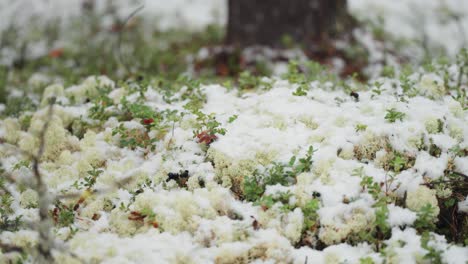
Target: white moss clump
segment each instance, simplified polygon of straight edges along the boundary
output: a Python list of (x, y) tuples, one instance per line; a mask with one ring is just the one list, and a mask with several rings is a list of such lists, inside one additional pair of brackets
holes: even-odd
[(245, 160), (234, 160), (225, 154), (213, 148), (209, 148), (207, 155), (215, 164), (215, 170), (216, 174), (222, 181), (224, 187), (232, 188), (233, 191), (239, 194), (243, 193), (243, 181), (245, 176), (252, 175), (258, 165), (256, 161), (251, 159)]
[(123, 211), (118, 208), (113, 209), (111, 212), (109, 220), (109, 224), (111, 228), (111, 230), (122, 236), (130, 236), (135, 234), (141, 225), (139, 222), (135, 221), (129, 220), (129, 213)]
[(69, 150), (65, 150), (63, 151), (62, 151), (57, 160), (57, 165), (70, 165), (74, 162), (73, 157), (70, 151)]
[(381, 136), (377, 136), (377, 135), (371, 132), (366, 132), (363, 137), (359, 144), (354, 147), (354, 151), (355, 155), (358, 160), (372, 160), (374, 159), (377, 152), (378, 151), (385, 148), (388, 142), (388, 141), (385, 137)]
[(315, 121), (313, 117), (308, 115), (307, 115), (304, 114), (299, 116), (298, 121), (299, 121), (304, 124), (307, 128), (309, 128), (313, 130), (317, 129), (319, 126), (320, 125), (316, 122)]
[(422, 248), (421, 247), (421, 240), (420, 236), (416, 232), (416, 230), (411, 228), (407, 228), (403, 231), (397, 227), (392, 229), (392, 236), (389, 240), (385, 241), (386, 247), (384, 258), (386, 263), (425, 263), (424, 258), (428, 251)]
[(249, 236), (249, 226), (245, 223), (241, 223), (238, 221), (231, 220), (227, 216), (223, 216), (212, 220), (201, 219), (199, 227), (194, 234), (194, 238), (198, 243), (207, 247), (220, 246), (225, 243), (240, 241), (246, 240)]
[(80, 213), (84, 217), (91, 218), (95, 215), (94, 214), (98, 213), (104, 209), (105, 204), (104, 199), (100, 198), (90, 201), (87, 201)]
[(458, 124), (454, 123), (450, 123), (448, 127), (449, 129), (449, 135), (453, 138), (459, 142), (462, 142), (464, 139), (464, 131), (462, 127), (458, 126)]
[(95, 147), (91, 147), (86, 149), (82, 152), (83, 158), (84, 160), (93, 167), (99, 167), (104, 163), (106, 159), (102, 149)]
[[(45, 141), (44, 149), (43, 160), (48, 160), (52, 161), (57, 160), (63, 150), (67, 149), (72, 150), (77, 148), (76, 142), (71, 139), (69, 133), (63, 126), (62, 120), (58, 117), (54, 115), (51, 118), (44, 137)], [(34, 136), (34, 140), (29, 138), (27, 142), (23, 142), (23, 137), (20, 141), (20, 146), (24, 147), (24, 150), (34, 153), (36, 152), (39, 145), (39, 139), (42, 130), (47, 121), (40, 118), (33, 118), (29, 129), (29, 133)]]
[(20, 199), (20, 203), (21, 207), (26, 208), (36, 208), (38, 204), (38, 193), (35, 191), (31, 189), (28, 189), (21, 193)]
[(435, 99), (437, 100), (442, 98), (446, 93), (446, 88), (445, 88), (443, 80), (438, 76), (434, 74), (426, 74), (424, 75), (423, 75), (418, 85), (417, 86), (417, 90), (420, 95), (426, 96), (431, 99)]
[(11, 118), (5, 118), (7, 119), (3, 120), (3, 124), (5, 132), (4, 136), (7, 143), (13, 144), (17, 143), (20, 138), (20, 129), (21, 131), (20, 125), (17, 119)]
[(447, 98), (448, 103), (450, 112), (456, 117), (459, 118), (463, 118), (465, 111), (464, 111), (462, 106), (461, 106), (460, 102), (457, 101), (450, 97), (451, 98)]
[(329, 172), (336, 160), (337, 159), (333, 157), (331, 158), (325, 158), (317, 160), (314, 165), (312, 170), (314, 174), (322, 180), (322, 182), (326, 183), (330, 183), (329, 180), (330, 173)]
[(439, 119), (435, 118), (432, 117), (425, 120), (424, 124), (426, 129), (429, 134), (434, 134), (439, 133), (440, 123), (441, 122)]
[(213, 262), (219, 264), (244, 263), (250, 263), (256, 260), (267, 260), (272, 263), (292, 263), (293, 260), (292, 255), (292, 248), (290, 242), (286, 239), (278, 234), (275, 230), (270, 229), (268, 230), (259, 230), (255, 236), (250, 238), (242, 243), (227, 243), (220, 246), (216, 251), (216, 255)]
[(80, 147), (83, 149), (90, 147), (92, 147), (96, 145), (96, 142), (97, 136), (95, 132), (91, 130), (88, 130), (83, 136), (83, 137), (80, 141)]
[(147, 191), (137, 196), (131, 207), (131, 211), (146, 212), (150, 211), (155, 212), (155, 219), (161, 229), (174, 234), (185, 231), (194, 232), (198, 226), (198, 219), (202, 218), (207, 219), (213, 219), (217, 216), (219, 211), (226, 210), (221, 206), (217, 206), (217, 203), (222, 203), (226, 202), (218, 199), (224, 199), (226, 195), (220, 195), (215, 191), (209, 191), (205, 189), (197, 189), (194, 193), (183, 190), (162, 191), (155, 192)]
[(25, 249), (31, 249), (37, 245), (38, 237), (38, 236), (37, 232), (30, 230), (20, 230), (16, 232), (13, 232), (5, 231), (0, 234), (0, 241), (5, 244), (14, 246), (19, 247)]
[(27, 153), (34, 154), (36, 154), (38, 149), (39, 143), (38, 139), (31, 134), (24, 132), (19, 134), (21, 135), (21, 136), (18, 142), (18, 145), (21, 150)]
[(46, 182), (50, 187), (55, 188), (60, 185), (67, 182), (72, 182), (79, 179), (79, 175), (78, 171), (72, 166), (64, 165), (57, 168), (51, 168), (51, 172), (45, 179)]
[(79, 85), (70, 87), (65, 90), (65, 94), (73, 101), (77, 103), (83, 103), (88, 98), (92, 98), (96, 96), (98, 92), (97, 87), (109, 87), (113, 88), (115, 86), (114, 82), (105, 76), (89, 76), (83, 83)]
[(354, 158), (354, 146), (350, 143), (346, 143), (341, 149), (338, 156), (343, 159), (348, 160), (350, 160)]
[(302, 233), (304, 218), (302, 211), (298, 208), (296, 208), (293, 212), (289, 212), (287, 215), (286, 220), (283, 231), (284, 236), (288, 238), (291, 242), (293, 244), (297, 243), (300, 240)]
[[(355, 208), (346, 208), (337, 215), (331, 218), (330, 217), (322, 218), (321, 216), (321, 227), (319, 231), (319, 239), (327, 245), (331, 245), (339, 243), (349, 236), (351, 234), (356, 234), (362, 231), (366, 232), (371, 230), (374, 227), (375, 215), (372, 209), (361, 207), (356, 207), (352, 206)], [(322, 212), (323, 215), (328, 213)]]
[(41, 104), (42, 108), (43, 106), (47, 106), (49, 103), (50, 98), (54, 98), (53, 97), (57, 98), (62, 97), (65, 95), (64, 92), (64, 88), (62, 85), (58, 84), (53, 84), (48, 86), (44, 89), (44, 91), (42, 97)]
[(433, 214), (434, 218), (438, 216), (440, 209), (438, 205), (438, 201), (436, 195), (436, 190), (433, 190), (425, 186), (419, 186), (416, 190), (412, 191), (408, 191), (406, 201), (406, 206), (411, 210), (416, 212), (420, 212), (424, 206), (430, 205), (434, 209)]

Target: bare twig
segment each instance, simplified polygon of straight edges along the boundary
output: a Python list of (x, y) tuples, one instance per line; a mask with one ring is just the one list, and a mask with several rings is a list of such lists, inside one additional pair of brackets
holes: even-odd
[(10, 253), (15, 252), (20, 253), (24, 253), (24, 249), (20, 247), (14, 245), (8, 244), (0, 243), (0, 248), (1, 248), (3, 253)]
[(45, 136), (53, 115), (53, 109), (54, 101), (53, 98), (50, 102), (46, 121), (39, 135), (39, 146), (37, 154), (33, 158), (33, 171), (36, 182), (36, 190), (38, 194), (39, 218), (38, 228), (39, 240), (37, 247), (39, 254), (38, 263), (51, 263), (53, 259), (51, 252), (53, 245), (53, 239), (51, 235), (52, 224), (49, 218), (48, 212), (51, 201), (47, 188), (43, 181), (42, 176), (39, 169), (40, 161), (45, 150), (45, 142), (46, 138)]
[(117, 53), (117, 57), (119, 61), (124, 67), (127, 73), (130, 73), (130, 69), (129, 65), (126, 64), (122, 55), (122, 47), (121, 49), (124, 29), (127, 23), (139, 12), (144, 8), (144, 4), (137, 8), (132, 12), (129, 15), (121, 24), (119, 28), (120, 28), (117, 45), (116, 47)]

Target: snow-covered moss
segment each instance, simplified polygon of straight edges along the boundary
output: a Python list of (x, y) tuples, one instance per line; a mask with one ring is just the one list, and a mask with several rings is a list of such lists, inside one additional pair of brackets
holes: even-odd
[(406, 200), (406, 206), (410, 209), (416, 212), (420, 212), (425, 206), (430, 205), (433, 209), (433, 217), (437, 217), (440, 211), (436, 194), (436, 191), (425, 186), (420, 186), (415, 190), (408, 192)]
[(421, 80), (417, 86), (417, 90), (420, 95), (427, 96), (428, 98), (435, 99), (441, 99), (446, 93), (447, 92), (443, 81), (440, 77), (435, 74), (426, 74), (421, 77)]
[(8, 143), (13, 144), (17, 143), (17, 142), (20, 138), (20, 132), (21, 130), (20, 125), (17, 119), (9, 118), (5, 118), (7, 119), (3, 120), (3, 124), (5, 132), (5, 139)]
[(372, 160), (374, 159), (377, 152), (378, 151), (385, 148), (388, 144), (388, 140), (384, 137), (382, 136), (378, 136), (374, 133), (370, 132), (366, 132), (363, 137), (359, 144), (354, 147), (354, 151), (355, 155), (358, 160)]
[(244, 176), (252, 175), (258, 165), (254, 160), (234, 160), (225, 154), (212, 148), (208, 150), (207, 156), (212, 160), (215, 165), (215, 171), (217, 176), (222, 182), (223, 186), (231, 188), (235, 192), (241, 194), (243, 193), (243, 186)]
[(97, 87), (108, 87), (112, 88), (115, 86), (114, 82), (105, 76), (90, 76), (81, 84), (67, 88), (65, 91), (66, 96), (72, 101), (78, 103), (83, 103), (88, 98), (92, 98), (98, 95)]
[(321, 218), (321, 225), (319, 233), (319, 239), (327, 245), (337, 244), (341, 242), (346, 239), (349, 235), (354, 234), (361, 232), (370, 232), (374, 227), (375, 216), (373, 210), (366, 209), (364, 208), (356, 207), (346, 212), (343, 212), (336, 216), (332, 219)]
[(59, 98), (64, 96), (65, 95), (63, 86), (59, 84), (54, 84), (47, 86), (44, 90), (41, 101), (41, 106), (46, 106), (49, 104), (49, 100), (52, 98)]
[(37, 192), (31, 189), (28, 189), (21, 193), (20, 204), (23, 208), (33, 208), (37, 207), (38, 203), (38, 196)]

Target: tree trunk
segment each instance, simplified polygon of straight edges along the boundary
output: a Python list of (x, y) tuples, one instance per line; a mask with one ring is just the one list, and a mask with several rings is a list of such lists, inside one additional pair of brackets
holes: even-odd
[(347, 0), (292, 0), (288, 1), (284, 0), (229, 0), (228, 5), (228, 17), (227, 36), (226, 40), (227, 44), (243, 47), (253, 45), (265, 45), (273, 47), (282, 47), (286, 36), (296, 42), (304, 44), (310, 48), (310, 45), (321, 45), (322, 41), (336, 38), (350, 29), (353, 25), (351, 16), (347, 12)]

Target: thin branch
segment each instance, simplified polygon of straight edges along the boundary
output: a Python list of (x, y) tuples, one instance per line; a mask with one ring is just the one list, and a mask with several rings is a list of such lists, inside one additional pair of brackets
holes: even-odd
[(127, 73), (130, 73), (130, 68), (124, 61), (124, 59), (122, 55), (122, 50), (121, 45), (122, 47), (122, 41), (124, 29), (128, 22), (139, 12), (144, 8), (144, 4), (143, 4), (137, 8), (132, 12), (129, 15), (121, 24), (119, 28), (120, 28), (117, 45), (116, 47), (117, 51), (117, 57), (119, 61), (124, 67)]
[(52, 225), (50, 220), (48, 211), (51, 200), (46, 186), (43, 181), (42, 176), (39, 169), (40, 161), (41, 160), (45, 150), (46, 133), (52, 118), (53, 112), (53, 108), (55, 100), (51, 98), (47, 115), (47, 119), (39, 135), (39, 146), (37, 155), (33, 157), (33, 171), (36, 181), (36, 191), (38, 192), (39, 220), (38, 226), (39, 240), (37, 247), (39, 254), (38, 263), (51, 263), (53, 259), (51, 252), (53, 244), (53, 240), (51, 234)]
[(20, 247), (13, 245), (9, 244), (5, 244), (0, 242), (0, 247), (2, 250), (3, 254), (16, 252), (19, 253), (24, 253), (24, 249)]

